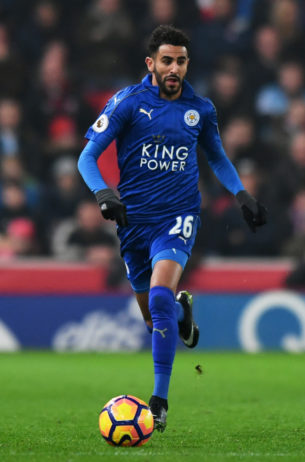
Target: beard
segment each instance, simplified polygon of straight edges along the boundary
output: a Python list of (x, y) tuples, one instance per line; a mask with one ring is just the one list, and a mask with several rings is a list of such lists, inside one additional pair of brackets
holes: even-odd
[(179, 77), (175, 75), (170, 77), (175, 79), (178, 85), (172, 86), (167, 84), (167, 80), (169, 77), (162, 78), (161, 76), (155, 68), (153, 72), (154, 73), (156, 80), (161, 92), (168, 96), (171, 96), (177, 94), (181, 89), (183, 82)]

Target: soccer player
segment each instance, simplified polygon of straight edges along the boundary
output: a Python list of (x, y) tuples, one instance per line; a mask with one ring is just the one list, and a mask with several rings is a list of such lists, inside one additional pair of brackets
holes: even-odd
[[(126, 264), (127, 274), (148, 328), (152, 335), (152, 353), (154, 364), (154, 390), (149, 403), (155, 420), (155, 429), (164, 432), (168, 407), (168, 391), (178, 334), (187, 347), (192, 348), (198, 344), (199, 330), (192, 316), (192, 297), (186, 290), (176, 294), (177, 287), (185, 265), (191, 253), (199, 223), (200, 195), (198, 188), (198, 170), (195, 147), (199, 143), (205, 151), (209, 164), (222, 184), (235, 195), (241, 207), (244, 218), (253, 231), (266, 222), (264, 207), (245, 191), (236, 171), (224, 152), (218, 130), (215, 108), (210, 100), (197, 96), (185, 78), (189, 62), (189, 40), (183, 32), (171, 26), (156, 27), (150, 38), (146, 63), (149, 72), (140, 83), (123, 89), (112, 97), (86, 135), (89, 141), (80, 156), (78, 165), (80, 172), (88, 186), (95, 195), (104, 218), (116, 221), (122, 256)], [(98, 157), (114, 139), (116, 140), (120, 179), (118, 187), (120, 198), (105, 184), (97, 166)]]

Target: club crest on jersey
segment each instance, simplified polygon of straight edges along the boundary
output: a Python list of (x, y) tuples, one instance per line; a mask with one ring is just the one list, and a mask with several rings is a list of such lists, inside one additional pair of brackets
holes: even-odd
[(184, 115), (184, 120), (187, 125), (192, 127), (197, 125), (200, 119), (200, 115), (199, 115), (198, 111), (191, 109), (192, 110), (188, 110)]
[(96, 121), (93, 125), (92, 127), (95, 132), (100, 133), (104, 132), (107, 128), (109, 124), (109, 120), (106, 114), (102, 114)]

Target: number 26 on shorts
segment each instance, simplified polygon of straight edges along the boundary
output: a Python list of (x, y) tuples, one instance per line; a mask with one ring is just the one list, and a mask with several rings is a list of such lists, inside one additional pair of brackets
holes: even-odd
[(187, 239), (191, 237), (191, 235), (192, 237), (194, 216), (190, 215), (189, 215), (185, 217), (180, 216), (176, 217), (176, 224), (170, 229), (169, 234), (170, 235), (177, 234), (181, 234)]

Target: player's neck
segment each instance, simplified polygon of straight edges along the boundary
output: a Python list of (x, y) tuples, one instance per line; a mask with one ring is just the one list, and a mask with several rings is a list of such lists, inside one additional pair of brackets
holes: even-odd
[(160, 90), (159, 95), (162, 99), (165, 99), (169, 101), (173, 101), (179, 98), (180, 98), (182, 92), (181, 88), (180, 91), (177, 93), (173, 95), (168, 95), (164, 93)]

